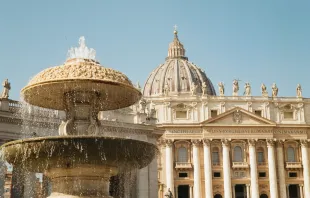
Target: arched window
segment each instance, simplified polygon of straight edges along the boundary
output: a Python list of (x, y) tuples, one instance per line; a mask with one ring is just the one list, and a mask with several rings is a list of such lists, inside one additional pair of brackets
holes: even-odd
[(258, 164), (263, 163), (265, 161), (264, 156), (264, 149), (260, 147), (260, 148), (257, 149), (257, 160)]
[(217, 194), (213, 197), (216, 198), (221, 198), (223, 197), (219, 194)]
[(234, 162), (242, 162), (243, 161), (243, 157), (242, 148), (240, 146), (236, 146), (235, 148), (234, 146)]
[(216, 146), (214, 149), (213, 147), (212, 154), (212, 164), (215, 165), (219, 165), (220, 161), (219, 156), (219, 150)]
[(295, 162), (295, 152), (294, 148), (290, 147), (288, 147), (287, 152), (287, 161), (290, 162)]
[(185, 147), (180, 147), (178, 150), (178, 162), (188, 162), (188, 157), (187, 154), (188, 156), (187, 149)]
[(260, 197), (261, 198), (267, 198), (269, 197), (265, 194), (261, 194)]

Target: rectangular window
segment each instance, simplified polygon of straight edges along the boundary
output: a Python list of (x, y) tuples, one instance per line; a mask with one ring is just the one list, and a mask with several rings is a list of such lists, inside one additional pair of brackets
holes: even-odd
[(264, 161), (264, 153), (259, 151), (257, 154), (257, 157), (258, 163), (263, 163)]
[(284, 119), (293, 119), (293, 112), (284, 112)]
[(188, 177), (188, 173), (181, 172), (180, 174), (179, 172), (179, 178), (187, 178)]
[(217, 116), (218, 115), (218, 111), (216, 110), (211, 110), (211, 118), (213, 118)]
[(266, 172), (259, 172), (259, 177), (263, 178), (266, 177)]
[(212, 164), (215, 165), (219, 165), (219, 153), (217, 152), (212, 152)]
[(254, 111), (255, 115), (260, 116), (262, 116), (262, 110), (256, 110)]
[(176, 118), (179, 119), (186, 119), (187, 117), (187, 111), (176, 111)]
[(221, 173), (219, 172), (214, 172), (213, 175), (214, 178), (218, 178), (221, 177)]
[(297, 172), (289, 172), (289, 177), (296, 178), (297, 176)]

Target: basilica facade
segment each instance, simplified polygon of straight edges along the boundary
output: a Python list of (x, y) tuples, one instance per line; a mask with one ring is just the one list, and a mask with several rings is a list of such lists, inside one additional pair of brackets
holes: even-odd
[[(225, 92), (225, 86), (220, 81), (215, 88), (203, 69), (188, 60), (185, 54), (185, 48), (178, 38), (178, 33), (175, 29), (173, 39), (168, 48), (168, 55), (163, 63), (150, 73), (144, 86), (136, 85), (143, 95), (142, 99), (133, 106), (123, 109), (99, 113), (99, 120), (105, 126), (121, 126), (130, 130), (159, 131), (164, 133), (158, 140), (159, 153), (157, 158), (148, 166), (133, 173), (130, 185), (126, 187), (126, 197), (141, 198), (277, 198), (310, 198), (309, 153), (308, 143), (310, 116), (310, 99), (302, 98), (302, 90), (300, 85), (296, 85), (296, 95), (292, 97), (278, 97), (278, 88), (275, 83), (268, 89), (266, 85), (261, 84), (261, 96), (253, 96), (250, 83), (240, 84), (237, 79), (232, 82), (232, 93)], [(7, 80), (3, 84), (4, 90), (0, 99), (0, 137), (2, 143), (21, 138), (21, 129), (22, 118), (16, 117), (16, 112), (21, 108), (21, 104), (17, 101), (10, 100), (8, 94), (11, 88)], [(15, 184), (14, 167), (13, 172), (7, 174), (6, 180), (0, 179), (0, 186), (5, 184), (5, 189), (0, 188), (7, 197), (46, 197), (48, 193), (44, 185), (45, 180), (39, 184), (35, 183), (38, 189), (36, 195), (14, 195), (14, 189), (9, 189)], [(46, 116), (54, 115), (55, 119), (48, 127), (48, 133), (57, 135), (58, 126), (62, 116), (61, 112), (54, 111)], [(43, 124), (35, 124), (34, 131), (41, 131), (46, 125), (45, 120)], [(113, 197), (122, 197), (112, 193)], [(2, 165), (0, 172), (5, 172)]]
[(265, 84), (261, 84), (261, 96), (251, 96), (251, 85), (247, 82), (241, 90), (238, 79), (232, 82), (233, 92), (227, 94), (223, 83), (218, 83), (218, 96), (214, 86), (203, 70), (191, 62), (185, 55), (185, 49), (178, 37), (178, 32), (174, 31), (174, 40), (170, 43), (167, 57), (164, 63), (158, 66), (149, 76), (142, 91), (144, 96), (142, 104), (146, 104), (146, 108), (156, 120), (156, 126), (166, 131), (158, 143), (161, 154), (158, 158), (158, 178), (159, 186), (158, 197), (162, 198), (172, 196), (179, 198), (310, 198), (309, 157), (308, 143), (310, 116), (310, 100), (302, 97), (302, 90), (300, 84), (296, 86), (296, 97), (278, 97), (278, 88), (276, 84), (272, 85), (269, 91)]

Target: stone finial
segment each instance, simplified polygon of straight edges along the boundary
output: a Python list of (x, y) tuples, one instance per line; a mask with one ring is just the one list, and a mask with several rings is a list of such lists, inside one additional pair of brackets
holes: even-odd
[(300, 84), (298, 84), (296, 90), (298, 99), (299, 98), (303, 97), (302, 96), (302, 89)]
[(218, 84), (219, 90), (219, 92), (220, 96), (224, 96), (225, 89), (224, 86), (223, 82), (219, 82)]
[(276, 84), (277, 83), (273, 83), (272, 88), (272, 97), (277, 97), (278, 95), (278, 88)]
[(246, 82), (244, 87), (245, 89), (245, 90), (243, 95), (247, 96), (251, 96), (251, 88), (250, 83)]
[(9, 79), (5, 79), (3, 83), (2, 82), (3, 88), (3, 92), (2, 90), (1, 98), (6, 99), (10, 98), (9, 97), (9, 92), (11, 88), (10, 84), (8, 80)]
[(267, 87), (266, 87), (264, 83), (262, 83), (261, 86), (261, 92), (263, 97), (268, 97)]

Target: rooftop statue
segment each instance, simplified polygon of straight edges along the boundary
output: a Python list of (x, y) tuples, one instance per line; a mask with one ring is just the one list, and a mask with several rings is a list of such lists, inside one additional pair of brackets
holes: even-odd
[(302, 97), (302, 89), (300, 84), (298, 84), (296, 89), (297, 95), (297, 97)]
[(9, 90), (11, 89), (10, 82), (9, 84), (8, 79), (5, 79), (3, 83), (2, 82), (3, 88), (3, 92), (2, 90), (1, 98), (8, 99), (9, 97)]
[(218, 83), (219, 88), (219, 92), (220, 96), (224, 96), (225, 88), (224, 89), (224, 84), (221, 82)]
[(250, 83), (246, 82), (248, 83), (245, 83), (245, 87), (243, 88), (245, 88), (244, 95), (247, 96), (251, 96), (251, 88)]
[(278, 88), (276, 84), (277, 83), (273, 83), (272, 88), (272, 97), (277, 97), (278, 93)]
[(262, 83), (261, 88), (262, 96), (267, 97), (268, 97), (267, 87), (266, 87), (264, 83)]
[(233, 96), (238, 96), (239, 87), (238, 80), (235, 79), (233, 82)]

